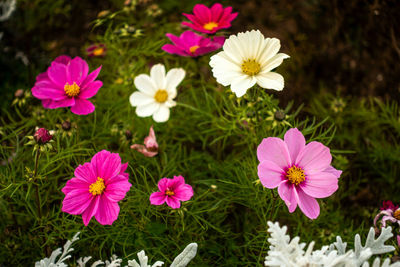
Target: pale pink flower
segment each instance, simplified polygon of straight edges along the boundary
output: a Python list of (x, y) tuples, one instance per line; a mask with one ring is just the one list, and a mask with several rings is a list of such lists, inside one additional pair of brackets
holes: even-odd
[(307, 144), (303, 135), (297, 128), (292, 128), (285, 133), (284, 140), (274, 137), (265, 138), (257, 148), (257, 156), (260, 163), (258, 166), (258, 175), (262, 184), (267, 188), (272, 189), (278, 187), (278, 193), (287, 206), (290, 212), (294, 212), (298, 204), (302, 212), (309, 218), (314, 219), (318, 217), (320, 212), (320, 208), (316, 198), (324, 198), (333, 194), (338, 188), (338, 179), (342, 172), (330, 166), (332, 158), (329, 148), (319, 142), (314, 141)]
[(31, 90), (33, 96), (41, 100), (44, 108), (53, 109), (63, 107), (70, 107), (72, 112), (79, 115), (86, 115), (94, 111), (95, 107), (88, 99), (96, 95), (100, 87), (102, 87), (103, 83), (96, 79), (102, 67), (98, 68), (89, 74), (89, 68), (87, 62), (80, 57), (76, 57), (72, 59), (68, 56), (63, 55), (56, 58), (46, 72), (42, 73), (37, 76), (35, 85)]
[(182, 22), (182, 24), (202, 33), (214, 33), (219, 30), (229, 28), (231, 27), (231, 21), (235, 19), (238, 13), (232, 13), (232, 7), (228, 7), (224, 8), (220, 3), (216, 3), (210, 8), (202, 4), (196, 4), (193, 9), (193, 14), (188, 14), (182, 13), (193, 23), (186, 22)]
[(153, 126), (151, 126), (150, 129), (149, 134), (144, 140), (144, 145), (138, 144), (133, 144), (131, 147), (131, 148), (136, 150), (144, 155), (144, 156), (149, 157), (153, 157), (158, 154), (158, 142), (157, 144), (155, 133), (153, 129)]
[(400, 209), (398, 205), (396, 206), (390, 201), (384, 201), (379, 213), (375, 216), (374, 221), (374, 225), (377, 226), (378, 220), (381, 219), (380, 221), (382, 225), (382, 227), (386, 227), (386, 222), (389, 221), (393, 223), (397, 223), (400, 227)]
[(163, 178), (158, 182), (158, 186), (159, 192), (152, 193), (150, 197), (150, 201), (152, 205), (161, 205), (166, 202), (171, 208), (176, 209), (180, 207), (181, 205), (180, 201), (185, 201), (190, 200), (193, 195), (193, 191), (192, 187), (188, 184), (186, 184), (184, 178), (181, 176), (174, 176), (174, 179), (167, 178)]
[(117, 218), (120, 210), (118, 202), (124, 198), (131, 186), (129, 182), (129, 174), (125, 172), (129, 163), (121, 164), (121, 159), (118, 153), (113, 153), (103, 150), (94, 155), (91, 161), (77, 167), (74, 173), (75, 177), (68, 181), (62, 191), (65, 195), (63, 202), (62, 211), (70, 214), (77, 215), (82, 214), (82, 219), (86, 227), (89, 223), (93, 215), (99, 223), (103, 225), (111, 225)]
[(204, 37), (195, 33), (191, 31), (184, 31), (179, 37), (169, 33), (165, 34), (174, 44), (165, 44), (161, 49), (171, 54), (176, 54), (182, 56), (191, 57), (195, 57), (203, 55), (219, 49), (222, 47), (225, 41), (225, 37), (214, 37), (213, 39)]

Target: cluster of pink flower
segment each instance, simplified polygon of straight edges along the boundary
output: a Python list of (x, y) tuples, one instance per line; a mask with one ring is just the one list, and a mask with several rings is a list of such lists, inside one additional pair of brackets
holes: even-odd
[[(396, 226), (400, 228), (400, 210), (399, 205), (394, 205), (390, 200), (388, 201), (384, 201), (381, 208), (380, 207), (380, 212), (375, 216), (374, 221), (374, 225), (377, 231), (379, 232), (380, 227), (379, 226), (380, 223), (381, 227), (386, 227), (387, 222), (393, 223)], [(400, 232), (396, 236), (398, 248), (399, 247), (400, 249)]]
[[(231, 21), (235, 19), (238, 13), (232, 13), (232, 7), (228, 7), (224, 8), (221, 4), (217, 3), (210, 8), (202, 4), (196, 4), (193, 9), (193, 14), (183, 14), (192, 22), (182, 22), (182, 25), (189, 27), (196, 31), (207, 34), (215, 34), (218, 30), (230, 28), (231, 26)], [(182, 33), (179, 37), (169, 33), (166, 34), (173, 44), (167, 44), (162, 47), (163, 50), (171, 54), (175, 54), (188, 57), (197, 57), (211, 52), (217, 50), (222, 47), (225, 41), (225, 36), (205, 37), (195, 33), (193, 31), (187, 30)]]

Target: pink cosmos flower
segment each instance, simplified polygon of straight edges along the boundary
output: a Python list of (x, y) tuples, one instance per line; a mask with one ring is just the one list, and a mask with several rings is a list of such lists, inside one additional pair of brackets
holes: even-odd
[(211, 34), (221, 29), (231, 28), (231, 21), (235, 19), (238, 13), (232, 13), (232, 7), (228, 7), (224, 8), (220, 3), (216, 3), (210, 8), (202, 4), (196, 4), (193, 9), (193, 14), (188, 14), (182, 13), (193, 23), (186, 22), (182, 22), (182, 24), (202, 33), (207, 33)]
[(153, 157), (158, 154), (158, 142), (157, 144), (155, 133), (153, 129), (153, 126), (151, 126), (150, 129), (149, 134), (144, 140), (144, 145), (138, 144), (133, 144), (131, 147), (131, 148), (136, 150), (143, 154), (144, 156), (149, 157)]
[(62, 211), (70, 214), (77, 215), (82, 214), (82, 219), (86, 227), (89, 223), (93, 215), (99, 223), (103, 225), (111, 225), (117, 218), (120, 210), (118, 202), (124, 198), (131, 186), (129, 182), (129, 174), (125, 172), (129, 163), (122, 164), (119, 154), (103, 150), (94, 155), (91, 161), (77, 167), (74, 173), (75, 177), (68, 181), (62, 191), (65, 195), (63, 202)]
[(161, 205), (166, 202), (171, 208), (176, 209), (180, 207), (181, 205), (180, 201), (186, 201), (190, 199), (193, 195), (193, 190), (191, 186), (185, 183), (185, 179), (181, 176), (174, 176), (174, 179), (166, 178), (162, 178), (158, 183), (158, 187), (160, 191), (152, 193), (150, 197), (150, 201), (152, 205)]
[(34, 136), (34, 140), (35, 139), (37, 143), (41, 144), (45, 144), (49, 142), (53, 137), (46, 128), (40, 128), (35, 132)]
[(90, 45), (87, 49), (86, 47), (86, 52), (89, 57), (104, 57), (106, 54), (107, 49), (106, 48), (105, 44), (92, 44), (94, 45)]
[(184, 31), (179, 37), (169, 33), (165, 34), (174, 44), (166, 44), (161, 48), (168, 53), (172, 54), (176, 54), (182, 56), (186, 56), (195, 57), (206, 54), (219, 49), (222, 47), (225, 41), (225, 37), (214, 37), (213, 39), (204, 37), (195, 33), (191, 31)]
[(47, 71), (38, 75), (34, 87), (31, 89), (32, 95), (41, 100), (44, 108), (53, 109), (63, 107), (71, 107), (71, 112), (80, 115), (86, 115), (94, 111), (95, 107), (88, 99), (96, 95), (99, 89), (102, 85), (102, 82), (96, 79), (101, 69), (101, 66), (89, 74), (88, 75), (89, 67), (85, 60), (78, 57), (72, 59), (68, 56), (63, 55), (56, 58), (51, 64)]
[(292, 128), (285, 133), (284, 140), (274, 137), (265, 138), (257, 148), (257, 156), (260, 163), (258, 166), (258, 175), (262, 184), (267, 188), (272, 189), (278, 187), (278, 193), (287, 206), (290, 212), (294, 211), (298, 205), (302, 212), (309, 218), (314, 219), (318, 217), (320, 212), (320, 208), (315, 198), (324, 198), (333, 194), (338, 188), (338, 179), (342, 172), (330, 166), (332, 158), (329, 148), (318, 142), (314, 141), (307, 144), (303, 135), (297, 128)]
[(381, 220), (382, 227), (386, 227), (386, 222), (389, 221), (393, 223), (397, 223), (400, 227), (400, 210), (399, 206), (395, 206), (391, 201), (384, 201), (380, 212), (375, 216), (374, 221), (374, 225), (377, 226), (377, 223), (380, 218)]

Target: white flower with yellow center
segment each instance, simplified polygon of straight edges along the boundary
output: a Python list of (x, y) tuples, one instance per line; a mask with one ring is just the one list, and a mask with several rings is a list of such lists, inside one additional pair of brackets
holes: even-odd
[(185, 71), (181, 68), (173, 68), (166, 73), (164, 65), (158, 64), (152, 67), (150, 71), (150, 76), (146, 74), (141, 74), (136, 77), (134, 81), (135, 86), (139, 91), (133, 93), (130, 97), (130, 102), (132, 106), (136, 107), (136, 114), (140, 117), (145, 117), (152, 116), (156, 122), (164, 122), (168, 120), (170, 115), (169, 109), (177, 104), (173, 100), (177, 94), (177, 90), (176, 88), (185, 76)]
[(289, 58), (289, 56), (283, 53), (278, 53), (280, 46), (280, 41), (275, 38), (265, 38), (258, 29), (242, 33), (238, 33), (238, 35), (231, 35), (225, 42), (223, 46), (223, 51), (211, 57), (210, 64), (214, 76), (219, 84), (226, 86), (230, 85), (233, 92), (239, 97), (243, 96), (249, 89), (257, 83), (262, 88), (278, 90), (282, 90), (284, 86), (284, 78), (279, 74), (271, 71), (282, 63), (284, 59)]

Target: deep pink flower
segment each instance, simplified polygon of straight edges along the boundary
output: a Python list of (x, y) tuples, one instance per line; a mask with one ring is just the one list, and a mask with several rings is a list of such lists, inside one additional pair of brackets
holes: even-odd
[(214, 33), (219, 30), (229, 28), (231, 27), (231, 21), (235, 19), (238, 13), (232, 13), (232, 7), (228, 7), (224, 8), (220, 3), (216, 3), (210, 8), (202, 4), (196, 4), (193, 9), (193, 14), (188, 14), (182, 13), (193, 23), (186, 22), (182, 22), (182, 24), (202, 33)]
[(87, 49), (86, 47), (86, 52), (89, 57), (104, 57), (106, 54), (107, 49), (105, 45), (106, 44), (92, 44), (94, 45), (90, 45)]
[(388, 200), (389, 201), (383, 201), (382, 205), (380, 209), (381, 210), (385, 210), (390, 209), (394, 211), (395, 210), (399, 208), (399, 206), (397, 205), (395, 206), (392, 201)]
[(181, 205), (180, 201), (186, 201), (190, 199), (193, 195), (193, 189), (189, 184), (185, 184), (185, 179), (181, 176), (174, 176), (174, 179), (166, 178), (162, 178), (158, 183), (159, 192), (152, 193), (150, 197), (150, 201), (152, 205), (161, 205), (166, 202), (171, 208), (176, 209), (180, 207)]
[(74, 173), (75, 177), (68, 181), (62, 191), (65, 195), (63, 202), (62, 211), (70, 214), (77, 215), (82, 214), (82, 219), (86, 227), (89, 223), (93, 215), (99, 223), (103, 225), (111, 225), (117, 218), (120, 210), (118, 202), (124, 198), (131, 186), (129, 182), (129, 174), (125, 172), (129, 163), (122, 164), (119, 154), (103, 150), (94, 155), (91, 161), (77, 167)]
[(329, 148), (319, 142), (314, 141), (307, 144), (303, 135), (297, 128), (292, 128), (285, 133), (284, 140), (274, 137), (265, 138), (257, 148), (257, 156), (260, 163), (258, 166), (258, 175), (262, 184), (267, 188), (272, 189), (278, 187), (279, 196), (284, 200), (290, 212), (294, 211), (298, 205), (302, 212), (309, 218), (314, 219), (318, 217), (320, 212), (320, 208), (315, 198), (324, 198), (330, 196), (338, 189), (338, 179), (342, 172), (330, 166), (332, 158)]
[(380, 221), (383, 227), (386, 227), (386, 222), (389, 221), (393, 223), (397, 223), (400, 227), (400, 209), (398, 205), (396, 206), (390, 201), (385, 201), (384, 200), (383, 205), (380, 209), (381, 211), (375, 216), (374, 221), (374, 225), (377, 226), (378, 220), (381, 219)]
[(50, 141), (53, 137), (46, 128), (40, 128), (35, 132), (34, 136), (34, 140), (35, 139), (37, 143), (41, 144), (45, 144)]
[(37, 76), (35, 85), (32, 89), (32, 95), (41, 100), (43, 107), (53, 109), (63, 107), (71, 107), (71, 112), (80, 115), (86, 115), (94, 111), (95, 107), (88, 99), (96, 95), (99, 89), (102, 85), (102, 82), (96, 79), (101, 69), (101, 66), (89, 74), (88, 75), (89, 68), (87, 63), (79, 57), (76, 57), (72, 59), (68, 56), (63, 55), (56, 58), (46, 72), (42, 73)]
[(138, 144), (133, 144), (131, 147), (131, 148), (136, 150), (143, 154), (144, 156), (149, 157), (153, 157), (158, 154), (158, 142), (157, 144), (155, 133), (153, 129), (153, 126), (151, 126), (150, 129), (149, 134), (144, 140), (144, 145)]
[(195, 33), (191, 31), (184, 31), (179, 37), (169, 33), (165, 34), (174, 44), (167, 44), (162, 47), (163, 50), (171, 54), (178, 54), (176, 55), (195, 57), (206, 54), (219, 49), (222, 47), (225, 41), (225, 37), (214, 37), (213, 39), (204, 37)]

